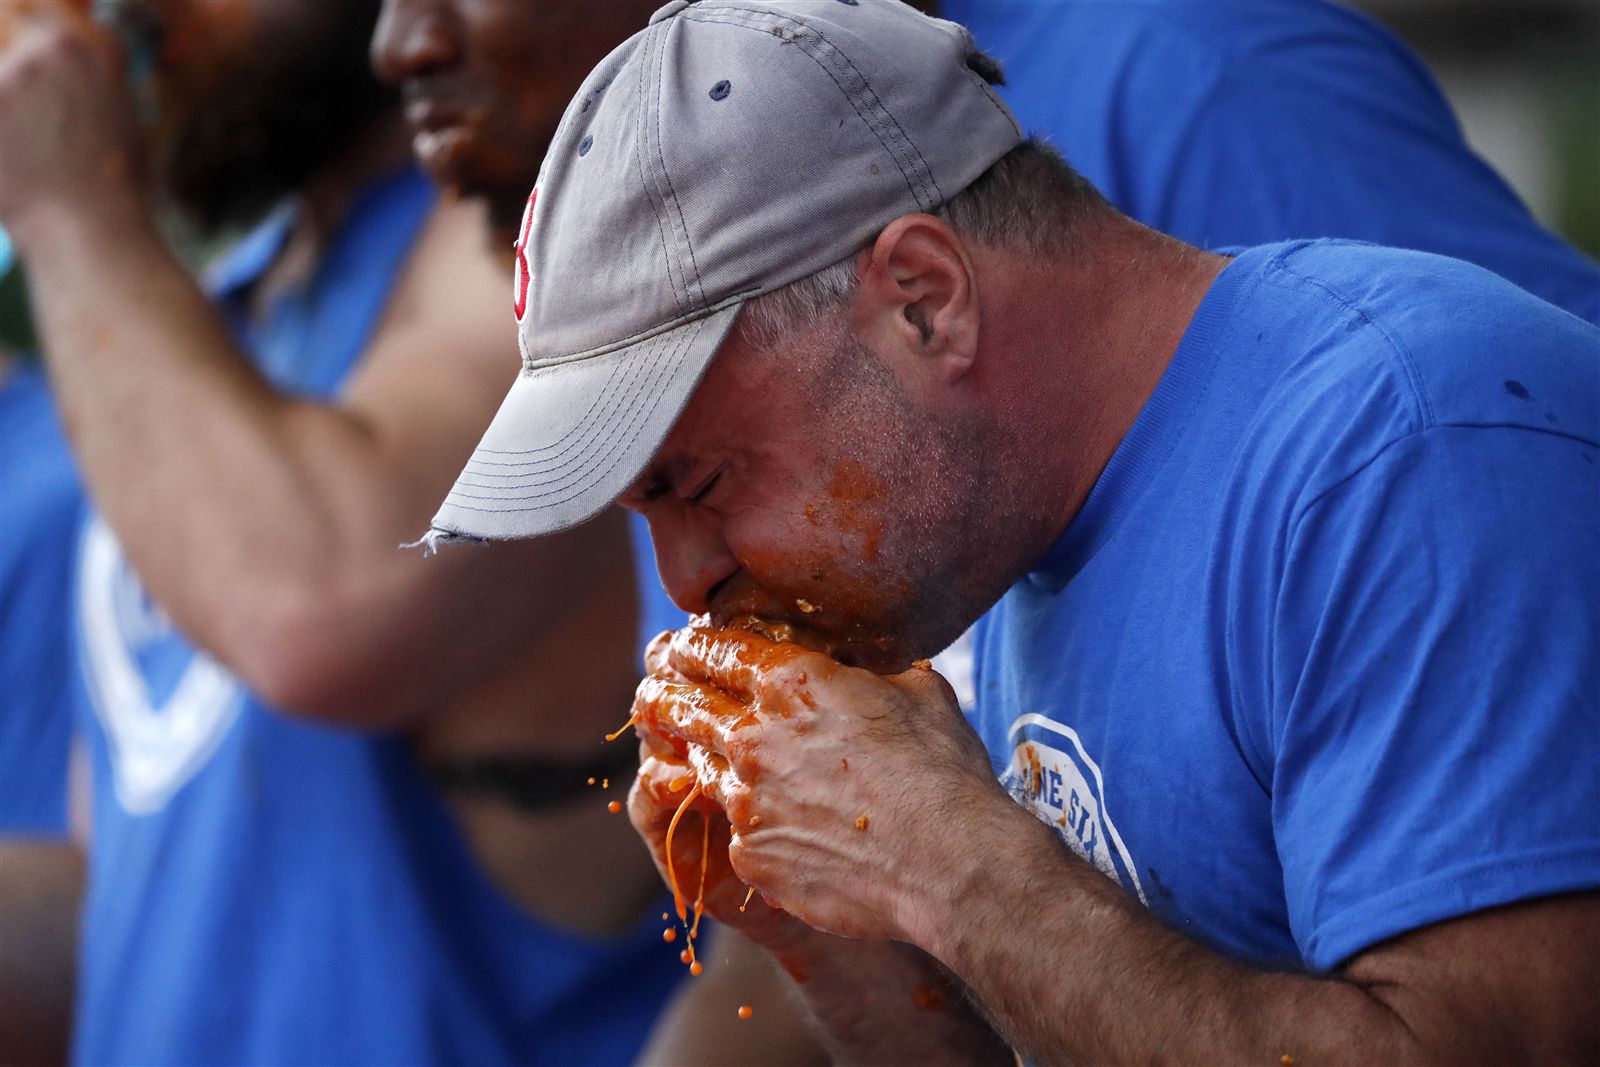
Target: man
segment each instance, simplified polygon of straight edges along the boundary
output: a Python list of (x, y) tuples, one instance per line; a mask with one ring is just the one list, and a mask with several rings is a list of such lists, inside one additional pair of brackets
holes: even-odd
[[(397, 550), (502, 390), (504, 293), (475, 209), (437, 199), (409, 162), (404, 126), (365, 62), (377, 4), (267, 1), (230, 5), (173, 1), (147, 5), (165, 40), (155, 68), (160, 114), (148, 140), (139, 135), (115, 50), (96, 27), (50, 6), (8, 12), (9, 45), (0, 56), (0, 217), (30, 268), (44, 344), (73, 441), (100, 511), (83, 536), (77, 605), (95, 811), (74, 1055), (83, 1062), (618, 1062), (630, 1058), (677, 975), (660, 951), (658, 883), (632, 832), (585, 779), (626, 773), (600, 737), (623, 718), (638, 670), (626, 525), (610, 515), (545, 545), (472, 553), (429, 568)], [(186, 215), (215, 230), (246, 221), (292, 197), (233, 250), (202, 292), (157, 236), (140, 182), (141, 156)], [(598, 57), (612, 42), (574, 39)]]
[[(654, 0), (616, 0), (600, 6), (584, 0), (555, 0), (538, 4), (486, 4), (448, 0), (385, 0), (372, 43), (372, 61), (379, 76), (402, 91), (416, 158), (438, 184), (485, 204), (491, 235), (509, 261), (536, 172), (570, 94), (565, 90), (580, 83), (603, 51), (628, 37), (655, 7)], [(629, 523), (638, 570), (642, 637), (681, 625), (684, 617), (664, 597), (656, 573), (646, 525), (636, 517)]]
[[(666, 584), (682, 606), (722, 621), (751, 612), (801, 627), (833, 657), (737, 631), (696, 630), (676, 636), (637, 701), (646, 757), (632, 811), (671, 882), (711, 844), (705, 906), (774, 951), (841, 1052), (863, 1060), (1036, 1059), (1584, 1058), (1600, 1041), (1585, 998), (1600, 973), (1600, 855), (1593, 719), (1596, 560), (1597, 333), (1493, 276), (1454, 261), (1333, 242), (1301, 242), (1216, 257), (1137, 226), (1018, 129), (985, 81), (992, 68), (963, 33), (890, 5), (670, 4), (590, 76), (553, 140), (527, 220), (518, 274), (525, 370), (434, 523), (432, 540), (538, 534), (579, 520), (617, 494), (649, 517)], [(979, 743), (939, 677), (918, 664), (1004, 595), (979, 636)], [(1506, 969), (1511, 951), (1539, 944), (1532, 967)]]

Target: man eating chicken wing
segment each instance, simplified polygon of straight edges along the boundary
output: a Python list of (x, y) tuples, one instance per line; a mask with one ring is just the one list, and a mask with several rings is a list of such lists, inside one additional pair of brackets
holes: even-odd
[[(1600, 1039), (1585, 997), (1600, 976), (1600, 739), (1595, 736), (1600, 532), (1591, 503), (1600, 484), (1600, 332), (1479, 269), (1439, 257), (1335, 241), (1293, 241), (1216, 256), (1124, 218), (1047, 148), (1027, 140), (989, 85), (995, 72), (964, 31), (893, 2), (673, 2), (591, 74), (558, 129), (522, 223), (515, 278), (524, 370), (435, 521), (431, 540), (532, 536), (571, 526), (618, 498), (647, 517), (668, 591), (707, 621), (658, 644), (635, 706), (646, 756), (630, 809), (670, 882), (773, 953), (795, 979), (824, 1039), (853, 1060), (1226, 1060), (1582, 1058)], [(979, 617), (976, 720), (963, 720), (944, 681), (920, 662)]]

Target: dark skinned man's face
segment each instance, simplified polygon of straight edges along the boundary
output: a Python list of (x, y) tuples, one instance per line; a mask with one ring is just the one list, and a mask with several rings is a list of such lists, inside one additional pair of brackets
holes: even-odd
[(153, 28), (157, 112), (150, 136), (151, 162), (157, 187), (205, 229), (247, 223), (294, 189), (360, 135), (391, 103), (393, 94), (374, 79), (366, 60), (366, 46), (377, 19), (378, 0), (103, 0), (99, 9)]
[(372, 61), (380, 76), (401, 89), (418, 159), (439, 183), (488, 200), (495, 228), (513, 234), (547, 148), (566, 106), (592, 68), (613, 49), (645, 26), (657, 0), (386, 0), (372, 47)]

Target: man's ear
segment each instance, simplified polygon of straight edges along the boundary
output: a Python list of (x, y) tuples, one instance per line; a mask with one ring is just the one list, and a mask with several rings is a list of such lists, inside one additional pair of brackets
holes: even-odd
[(904, 369), (920, 374), (933, 373), (939, 381), (952, 381), (968, 372), (976, 355), (979, 317), (975, 268), (962, 239), (943, 221), (925, 213), (900, 217), (883, 230), (858, 263), (860, 291), (855, 307), (857, 333), (869, 339), (880, 354), (906, 358), (911, 365)]

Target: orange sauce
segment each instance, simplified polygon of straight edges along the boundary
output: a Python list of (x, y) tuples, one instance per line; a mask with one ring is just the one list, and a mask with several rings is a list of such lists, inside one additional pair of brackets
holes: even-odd
[(620, 736), (630, 727), (634, 725), (638, 718), (638, 714), (635, 710), (626, 722), (615, 731), (605, 735), (605, 741), (609, 743), (613, 741)]
[(686, 921), (687, 912), (682, 893), (679, 886), (672, 849), (672, 844), (676, 829), (684, 812), (701, 793), (701, 788), (698, 782), (676, 811), (669, 824), (665, 842), (665, 846), (670, 885), (673, 895), (675, 912), (680, 922)]

